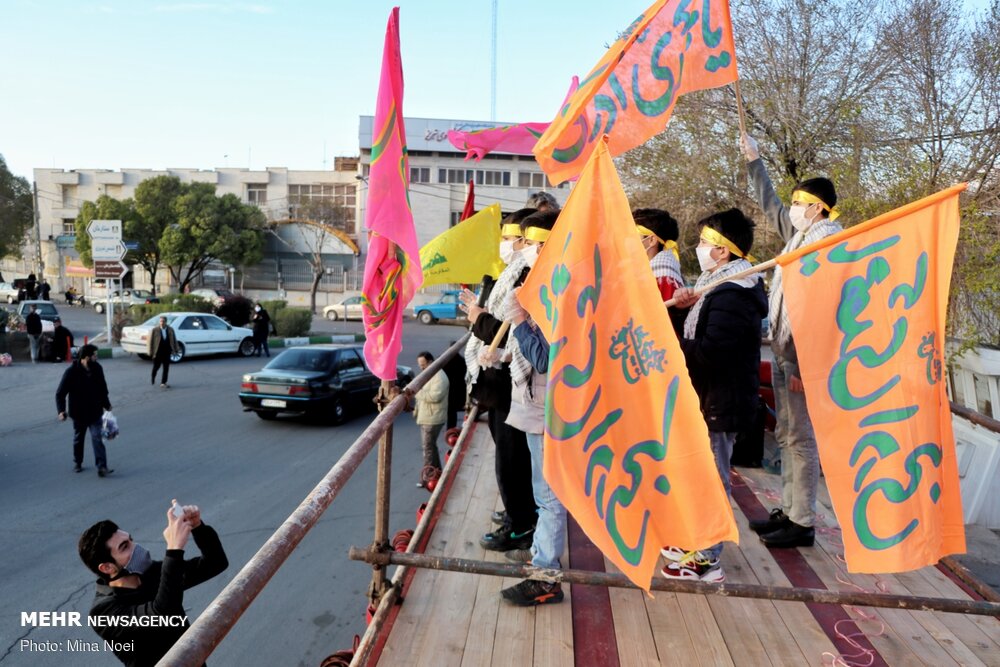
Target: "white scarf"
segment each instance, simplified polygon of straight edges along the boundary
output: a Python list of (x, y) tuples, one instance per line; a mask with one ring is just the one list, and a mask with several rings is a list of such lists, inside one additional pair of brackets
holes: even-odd
[[(522, 271), (527, 265), (519, 252), (501, 273), (495, 284), (486, 302), (485, 309), (489, 314), (501, 321), (505, 319), (506, 314), (504, 306), (506, 296), (513, 288)], [(474, 335), (469, 338), (464, 354), (467, 366), (467, 381), (470, 386), (476, 382), (480, 368), (478, 358), (479, 352), (485, 343)], [(506, 349), (511, 352), (518, 349), (516, 340), (512, 334), (508, 334)]]
[[(740, 258), (729, 262), (716, 270), (703, 272), (699, 277), (695, 285), (696, 290), (706, 285), (720, 281), (724, 281), (727, 277), (752, 267), (751, 263), (745, 259)], [(684, 339), (694, 339), (701, 309), (707, 296), (716, 288), (713, 288), (702, 294), (689, 311), (684, 322), (683, 335)], [(744, 287), (753, 287), (761, 278), (760, 274), (752, 274), (732, 281)]]
[[(791, 328), (784, 302), (782, 280), (782, 269), (779, 264), (774, 270), (769, 298), (769, 311), (770, 315), (769, 336), (779, 347), (785, 347), (791, 341)], [(805, 231), (798, 231), (791, 237), (782, 250), (781, 255), (813, 243), (823, 238), (842, 231), (841, 225), (825, 218), (810, 225)]]

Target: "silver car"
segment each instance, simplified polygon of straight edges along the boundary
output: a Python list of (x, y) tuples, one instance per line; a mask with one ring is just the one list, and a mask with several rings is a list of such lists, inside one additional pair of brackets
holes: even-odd
[(0, 284), (0, 300), (5, 300), (7, 304), (12, 304), (18, 301), (19, 291), (13, 284), (4, 282)]

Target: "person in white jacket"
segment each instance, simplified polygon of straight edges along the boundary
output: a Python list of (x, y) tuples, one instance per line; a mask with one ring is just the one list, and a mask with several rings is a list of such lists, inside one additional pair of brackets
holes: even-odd
[[(417, 424), (420, 428), (423, 453), (423, 466), (441, 469), (441, 462), (437, 444), (437, 439), (446, 421), (449, 390), (449, 379), (443, 370), (439, 370), (415, 395), (416, 405), (414, 409), (414, 416)], [(435, 359), (428, 351), (418, 353), (417, 361), (419, 367), (423, 372)], [(425, 484), (421, 479), (416, 485), (424, 488)]]

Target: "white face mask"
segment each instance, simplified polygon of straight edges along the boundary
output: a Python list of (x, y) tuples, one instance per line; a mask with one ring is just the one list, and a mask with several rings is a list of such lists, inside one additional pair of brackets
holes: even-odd
[(712, 247), (705, 247), (699, 246), (695, 248), (699, 264), (702, 271), (711, 271), (717, 266), (718, 262), (711, 257)]
[(789, 208), (789, 215), (792, 226), (799, 231), (803, 231), (809, 228), (813, 221), (806, 218), (805, 212), (808, 206), (794, 205)]
[(541, 247), (538, 245), (528, 245), (520, 250), (521, 256), (529, 267), (533, 267), (538, 257)]
[(514, 240), (501, 240), (499, 247), (499, 253), (500, 257), (505, 264), (510, 264), (514, 258), (515, 254), (514, 246), (515, 242)]

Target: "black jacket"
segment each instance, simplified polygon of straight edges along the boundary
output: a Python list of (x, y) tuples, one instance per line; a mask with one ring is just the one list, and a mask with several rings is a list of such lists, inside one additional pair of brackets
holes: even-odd
[(154, 561), (142, 576), (139, 589), (110, 587), (104, 579), (98, 579), (95, 598), (89, 613), (95, 631), (103, 640), (131, 644), (132, 651), (114, 651), (117, 658), (127, 665), (139, 667), (155, 665), (191, 624), (187, 621), (180, 627), (111, 626), (103, 620), (110, 617), (184, 616), (183, 591), (218, 575), (228, 567), (228, 561), (217, 533), (209, 526), (203, 524), (190, 533), (202, 555), (185, 561), (183, 549), (167, 550), (163, 561)]
[(26, 332), (30, 335), (40, 335), (43, 331), (41, 319), (37, 312), (29, 312), (25, 318)]
[(700, 406), (710, 431), (735, 432), (743, 430), (753, 422), (758, 404), (761, 333), (761, 321), (769, 309), (762, 281), (757, 281), (753, 287), (743, 287), (731, 282), (724, 283), (707, 294), (699, 315), (694, 339), (680, 339), (692, 382), (700, 400)]
[(71, 350), (74, 341), (73, 336), (70, 330), (64, 326), (60, 325), (55, 328), (53, 335), (53, 353), (56, 358), (60, 360), (65, 360), (71, 357)]
[(111, 410), (108, 389), (102, 367), (96, 360), (89, 361), (89, 369), (84, 367), (80, 360), (76, 360), (65, 372), (56, 393), (57, 412), (62, 413), (66, 412), (66, 399), (69, 398), (69, 415), (73, 421), (80, 422), (88, 425), (97, 422), (102, 416), (104, 410)]

